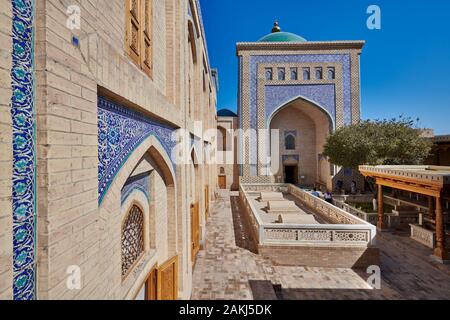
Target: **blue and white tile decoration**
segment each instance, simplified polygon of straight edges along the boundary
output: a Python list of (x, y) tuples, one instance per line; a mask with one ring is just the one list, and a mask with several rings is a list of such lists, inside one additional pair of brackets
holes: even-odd
[[(254, 129), (257, 128), (257, 95), (258, 79), (257, 75), (258, 65), (262, 63), (333, 63), (337, 62), (342, 64), (342, 74), (344, 103), (344, 124), (347, 125), (351, 124), (352, 115), (351, 100), (351, 62), (350, 55), (346, 54), (301, 54), (299, 55), (281, 55), (259, 56), (250, 56), (249, 61), (250, 75), (249, 73), (250, 107), (250, 127)], [(305, 97), (314, 101), (314, 97), (305, 96)]]
[(34, 0), (17, 0), (11, 2), (12, 8), (12, 64), (11, 75), (12, 95), (11, 102), (13, 157), (12, 180), (12, 203), (13, 253), (13, 300), (31, 300), (36, 298), (36, 251), (35, 247), (36, 231), (36, 209), (35, 174), (36, 170), (35, 151), (35, 121), (34, 96)]
[(285, 138), (290, 135), (294, 136), (292, 137), (297, 137), (297, 130), (285, 130), (284, 133)]
[(277, 108), (282, 106), (299, 96), (306, 97), (323, 107), (331, 116), (333, 122), (336, 122), (335, 88), (334, 84), (329, 84), (325, 85), (284, 85), (266, 86), (265, 91), (265, 97), (266, 119), (268, 120), (272, 114)]
[(150, 198), (149, 192), (150, 182), (150, 177), (149, 172), (142, 174), (135, 177), (130, 178), (125, 184), (121, 192), (121, 204), (123, 205), (127, 199), (131, 194), (132, 193), (137, 190), (143, 193), (147, 199), (148, 201)]
[(285, 162), (289, 160), (301, 161), (300, 160), (300, 156), (298, 155), (283, 155), (282, 157), (282, 161)]
[[(129, 157), (141, 143), (151, 136), (153, 136), (157, 138), (167, 153), (168, 157), (172, 157), (172, 151), (176, 145), (176, 141), (174, 133), (175, 128), (159, 123), (139, 112), (131, 110), (126, 107), (111, 101), (103, 97), (98, 97), (98, 155), (99, 159), (98, 172), (98, 178), (99, 204), (101, 204), (111, 184), (115, 177)], [(176, 167), (172, 158), (172, 164), (175, 172)]]

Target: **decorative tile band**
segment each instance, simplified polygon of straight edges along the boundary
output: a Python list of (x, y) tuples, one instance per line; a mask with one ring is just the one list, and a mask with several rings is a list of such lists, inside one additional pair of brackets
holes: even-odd
[(282, 158), (283, 163), (288, 161), (289, 160), (300, 161), (300, 156), (298, 155), (283, 155)]
[[(172, 157), (172, 150), (176, 147), (176, 142), (173, 135), (175, 128), (156, 122), (145, 115), (122, 106), (103, 97), (98, 97), (98, 151), (99, 163), (98, 167), (99, 193), (99, 203), (100, 205), (113, 180), (123, 165), (138, 146), (146, 139), (150, 136), (156, 137), (166, 151), (168, 156)], [(176, 166), (172, 163), (175, 171)]]
[(13, 259), (13, 300), (31, 300), (36, 298), (35, 286), (36, 280), (36, 252), (35, 248), (36, 228), (35, 165), (35, 121), (34, 96), (34, 1), (30, 0), (11, 1), (12, 7), (12, 67), (11, 71), (12, 89), (11, 107), (12, 125), (13, 157), (12, 180), (12, 199)]

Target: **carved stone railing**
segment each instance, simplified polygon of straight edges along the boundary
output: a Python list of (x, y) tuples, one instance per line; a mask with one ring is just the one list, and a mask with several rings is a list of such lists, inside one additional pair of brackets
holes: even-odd
[(378, 224), (377, 223), (378, 213), (376, 212), (372, 212), (368, 213), (358, 209), (342, 201), (335, 201), (334, 205), (353, 215), (365, 221), (374, 225)]
[(435, 247), (436, 241), (436, 234), (433, 230), (428, 230), (418, 225), (412, 224), (410, 225), (411, 229), (411, 238), (424, 245), (432, 249), (436, 248)]
[(263, 228), (260, 241), (262, 243), (304, 244), (341, 244), (349, 245), (353, 244), (360, 245), (367, 245), (371, 243), (371, 229), (367, 227), (364, 227), (360, 229), (350, 226), (322, 225), (284, 225), (280, 226), (276, 225), (263, 225)]
[[(282, 245), (287, 244), (296, 245), (318, 245), (322, 244), (340, 246), (362, 246), (366, 247), (375, 244), (376, 228), (372, 225), (361, 219), (352, 215), (333, 205), (326, 202), (295, 186), (286, 184), (242, 184), (240, 187), (240, 197), (243, 205), (248, 215), (255, 237), (260, 245)], [(307, 206), (315, 213), (329, 223), (327, 224), (302, 225), (298, 224), (265, 224), (260, 217), (259, 212), (252, 203), (250, 195), (261, 191), (282, 192), (290, 194), (300, 202)]]
[(308, 207), (312, 209), (327, 221), (334, 224), (365, 224), (365, 221), (321, 199), (304, 190), (301, 189), (293, 185), (288, 185), (288, 192), (298, 200)]

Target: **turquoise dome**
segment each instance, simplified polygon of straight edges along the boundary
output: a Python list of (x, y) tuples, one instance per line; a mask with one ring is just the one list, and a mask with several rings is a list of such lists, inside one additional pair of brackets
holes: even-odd
[(292, 33), (286, 32), (273, 32), (261, 38), (258, 42), (306, 42), (307, 40), (298, 35)]

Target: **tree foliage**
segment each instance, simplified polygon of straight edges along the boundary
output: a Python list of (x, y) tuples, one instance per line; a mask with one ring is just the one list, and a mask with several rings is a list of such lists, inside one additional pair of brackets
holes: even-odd
[(358, 168), (359, 165), (418, 165), (423, 163), (430, 153), (432, 146), (431, 141), (422, 137), (420, 131), (416, 125), (416, 121), (410, 119), (400, 117), (399, 119), (381, 120), (367, 120), (356, 124), (341, 128), (328, 137), (324, 150), (324, 155), (328, 157), (331, 163), (340, 166), (350, 168)]

